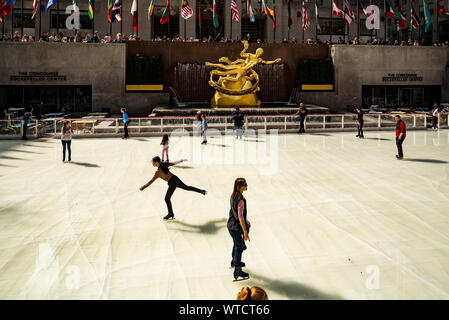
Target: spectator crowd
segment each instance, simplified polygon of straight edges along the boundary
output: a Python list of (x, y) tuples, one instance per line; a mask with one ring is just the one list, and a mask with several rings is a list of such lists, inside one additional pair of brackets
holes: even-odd
[[(56, 42), (101, 43), (121, 43), (125, 41), (133, 41), (140, 40), (135, 34), (125, 35), (117, 33), (115, 37), (107, 33), (103, 36), (99, 35), (98, 31), (95, 31), (92, 36), (89, 32), (76, 31), (73, 36), (66, 36), (63, 32), (55, 33), (44, 33), (39, 37), (38, 42)], [(303, 41), (307, 44), (328, 44), (371, 45), (413, 46), (426, 46), (431, 45), (424, 40), (414, 40), (410, 39), (406, 41), (393, 40), (389, 38), (381, 39), (371, 38), (365, 41), (356, 38), (346, 41), (343, 37), (339, 37), (336, 42), (328, 40), (323, 42), (319, 39), (308, 38)], [(240, 39), (232, 39), (225, 37), (217, 39), (210, 36), (200, 39), (192, 37), (184, 39), (180, 34), (171, 38), (164, 35), (162, 37), (158, 36), (151, 41), (195, 42), (209, 43), (212, 42), (227, 43), (240, 42)], [(0, 36), (0, 41), (29, 42), (36, 42), (35, 37), (30, 35), (21, 35), (17, 30), (13, 34)], [(433, 43), (433, 46), (444, 47), (449, 47), (449, 41), (440, 41)], [(292, 44), (301, 43), (294, 37), (290, 39), (284, 38), (281, 43), (288, 43)], [(252, 40), (249, 34), (242, 39), (258, 43), (268, 42), (260, 39)]]

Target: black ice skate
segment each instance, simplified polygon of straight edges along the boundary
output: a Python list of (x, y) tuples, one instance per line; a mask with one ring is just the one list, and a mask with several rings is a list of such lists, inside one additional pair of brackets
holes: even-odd
[(249, 279), (249, 274), (241, 270), (241, 267), (237, 268), (236, 267), (234, 274), (234, 278), (233, 282), (241, 281)]
[(165, 220), (171, 220), (175, 219), (174, 216), (174, 214), (168, 214), (162, 219)]

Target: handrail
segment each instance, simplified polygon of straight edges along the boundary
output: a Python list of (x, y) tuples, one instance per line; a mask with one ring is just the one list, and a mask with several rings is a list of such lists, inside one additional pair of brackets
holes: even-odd
[[(393, 116), (397, 115), (406, 116), (432, 116), (427, 113), (364, 113), (364, 116), (384, 116), (389, 115)], [(130, 120), (135, 119), (135, 120), (144, 119), (183, 119), (196, 118), (196, 116), (164, 116), (162, 117), (129, 117)], [(56, 121), (77, 120), (122, 120), (122, 117), (111, 117), (107, 118), (60, 118), (48, 120), (51, 121), (58, 120)], [(267, 115), (243, 115), (247, 118), (252, 117), (298, 117), (298, 115), (292, 114), (269, 114)], [(307, 114), (307, 117), (316, 116), (356, 116), (358, 113), (342, 113), (338, 114)], [(232, 115), (210, 115), (206, 118), (230, 118)], [(22, 119), (0, 119), (0, 121), (22, 121)], [(445, 115), (449, 114), (449, 112), (440, 112), (440, 115)], [(44, 118), (39, 121), (45, 120)]]

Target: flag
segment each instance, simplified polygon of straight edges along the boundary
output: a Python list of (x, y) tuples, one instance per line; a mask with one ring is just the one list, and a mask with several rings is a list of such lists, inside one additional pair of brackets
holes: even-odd
[(151, 17), (153, 13), (155, 2), (155, 0), (150, 0), (150, 2), (148, 10), (148, 19), (150, 23), (151, 21)]
[(88, 14), (91, 21), (94, 17), (94, 0), (89, 0), (88, 7)]
[(449, 12), (445, 8), (441, 6), (437, 3), (437, 9), (438, 19), (445, 20), (449, 20)]
[(189, 4), (187, 0), (183, 0), (182, 3), (181, 14), (182, 18), (186, 19), (186, 20), (192, 17), (193, 15), (193, 11)]
[(272, 10), (269, 8), (268, 7), (265, 1), (266, 0), (262, 0), (262, 7), (265, 14), (266, 15), (272, 18), (273, 18), (273, 14), (274, 16), (273, 10)]
[(77, 0), (73, 0), (72, 4), (73, 6), (74, 16), (75, 22), (77, 19), (77, 11), (78, 13), (77, 6)]
[(351, 8), (349, 3), (348, 0), (345, 0), (345, 6), (344, 10), (346, 15), (348, 15), (351, 19), (352, 21), (351, 22), (356, 20), (355, 14), (354, 13)]
[(428, 7), (425, 1), (426, 0), (423, 0), (424, 7), (425, 21), (425, 32), (427, 32), (429, 28), (432, 23), (431, 15), (430, 14)]
[(113, 0), (108, 0), (108, 20), (111, 24), (111, 17), (113, 4)]
[[(404, 28), (407, 24), (407, 22), (401, 11), (403, 10), (401, 9), (399, 10), (392, 6), (389, 0), (386, 0), (386, 15), (391, 17), (391, 18), (395, 19), (396, 23), (397, 24), (399, 29)], [(399, 0), (398, 3), (398, 8), (401, 8), (401, 5)]]
[(365, 6), (364, 5), (361, 0), (358, 0), (358, 10), (360, 14), (366, 14), (364, 15), (368, 16), (370, 15), (367, 11)]
[(333, 0), (332, 6), (333, 12), (333, 14), (345, 20), (346, 23), (349, 24), (354, 21), (352, 19), (338, 4), (337, 4), (335, 0)]
[(170, 4), (169, 0), (167, 0), (165, 10), (164, 8), (163, 14), (160, 20), (160, 23), (163, 24), (167, 22), (169, 22), (170, 14)]
[(414, 12), (413, 7), (411, 7), (410, 18), (410, 25), (409, 30), (412, 31), (413, 31), (418, 28), (419, 25), (419, 21), (417, 17)]
[(255, 18), (251, 4), (251, 0), (247, 0), (247, 15), (251, 22), (255, 22)]
[(218, 28), (219, 27), (219, 23), (218, 18), (216, 4), (216, 0), (213, 0), (213, 24), (215, 28)]
[(131, 14), (133, 17), (133, 28), (136, 33), (138, 29), (138, 21), (137, 6), (137, 2), (138, 1), (134, 0), (133, 1), (131, 9)]
[(319, 22), (319, 17), (318, 4), (318, 0), (315, 0), (315, 13), (316, 27), (318, 31), (321, 31), (321, 28)]
[(402, 9), (401, 0), (397, 0), (398, 8), (398, 10), (400, 14), (400, 19), (398, 21), (398, 28), (401, 29), (407, 26), (407, 21), (403, 13)]
[(276, 32), (276, 19), (275, 4), (275, 0), (271, 0), (273, 1), (273, 26), (274, 32)]
[(46, 13), (47, 15), (48, 11), (50, 8), (52, 6), (58, 2), (58, 0), (49, 0), (47, 4), (46, 11)]
[(291, 26), (293, 23), (291, 15), (291, 8), (290, 4), (291, 0), (287, 0), (288, 4), (288, 30), (290, 30)]
[(239, 14), (236, 2), (234, 1), (236, 0), (231, 0), (231, 7), (230, 5), (232, 19), (237, 22), (239, 22)]
[[(115, 0), (113, 5), (110, 11), (109, 12), (109, 22), (112, 23), (121, 21), (121, 0)], [(109, 3), (113, 2), (110, 0), (109, 0), (110, 1)]]
[(302, 26), (303, 30), (306, 30), (310, 25), (309, 18), (308, 20), (307, 9), (306, 11), (304, 0), (302, 2)]
[(33, 0), (33, 8), (32, 19), (34, 19), (35, 15), (36, 14), (39, 3), (39, 0)]
[(198, 14), (199, 30), (200, 38), (202, 33), (201, 28), (202, 23), (201, 10), (201, 0), (199, 2)]
[(3, 17), (7, 15), (11, 12), (12, 8), (15, 4), (15, 0), (0, 0), (0, 21), (2, 21)]

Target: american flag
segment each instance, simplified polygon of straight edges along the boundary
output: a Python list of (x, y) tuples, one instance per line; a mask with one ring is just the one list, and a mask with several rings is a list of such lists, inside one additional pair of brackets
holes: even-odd
[(192, 17), (193, 15), (193, 11), (189, 4), (187, 0), (183, 0), (182, 2), (182, 6), (181, 13), (182, 18), (186, 19), (186, 20)]
[(231, 6), (232, 18), (234, 21), (239, 22), (239, 14), (236, 2), (234, 1), (236, 0), (232, 0), (231, 2)]
[(307, 11), (305, 7), (304, 0), (302, 2), (302, 26), (303, 30), (307, 30), (310, 25), (310, 22), (308, 18)]

